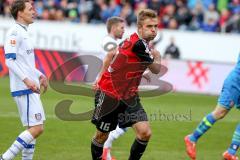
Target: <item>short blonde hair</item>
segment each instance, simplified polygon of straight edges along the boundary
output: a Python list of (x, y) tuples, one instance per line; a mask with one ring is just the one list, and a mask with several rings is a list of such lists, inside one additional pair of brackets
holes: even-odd
[(125, 20), (120, 17), (117, 17), (115, 16), (110, 18), (109, 18), (106, 23), (107, 27), (108, 34), (109, 32), (110, 34), (113, 25), (120, 23), (126, 22), (124, 21)]
[(144, 9), (140, 11), (137, 17), (137, 23), (138, 27), (142, 26), (143, 21), (147, 18), (157, 18), (157, 14), (154, 10), (148, 9)]

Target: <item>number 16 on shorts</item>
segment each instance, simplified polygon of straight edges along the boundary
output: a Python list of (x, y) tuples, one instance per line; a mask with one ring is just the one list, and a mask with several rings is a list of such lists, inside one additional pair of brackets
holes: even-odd
[(104, 130), (105, 131), (109, 131), (111, 123), (109, 123), (101, 122), (100, 129)]

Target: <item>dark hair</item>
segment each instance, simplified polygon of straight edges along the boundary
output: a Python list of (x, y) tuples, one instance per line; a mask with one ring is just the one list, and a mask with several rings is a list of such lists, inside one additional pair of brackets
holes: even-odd
[(11, 6), (10, 10), (11, 14), (16, 21), (18, 14), (19, 11), (23, 11), (25, 9), (26, 5), (24, 4), (27, 2), (31, 2), (28, 0), (15, 0), (11, 5)]
[(142, 22), (147, 18), (157, 18), (157, 14), (154, 10), (148, 9), (144, 9), (140, 11), (137, 17), (137, 24), (138, 26), (142, 26)]
[(120, 17), (117, 17), (116, 16), (109, 18), (106, 23), (107, 27), (107, 30), (109, 34), (111, 31), (112, 26), (118, 23), (126, 22), (124, 21), (125, 20)]

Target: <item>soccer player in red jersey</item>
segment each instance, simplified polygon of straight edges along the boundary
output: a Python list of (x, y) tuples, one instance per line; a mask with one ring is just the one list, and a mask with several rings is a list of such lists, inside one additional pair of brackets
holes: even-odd
[(157, 14), (152, 10), (146, 9), (139, 12), (137, 22), (137, 33), (134, 33), (119, 45), (118, 49), (109, 52), (117, 52), (113, 59), (109, 59), (109, 66), (105, 68), (105, 72), (101, 76), (98, 82), (98, 89), (95, 96), (95, 109), (93, 114), (92, 121), (96, 126), (97, 130), (95, 135), (92, 140), (91, 146), (92, 156), (92, 160), (101, 160), (102, 158), (103, 145), (108, 137), (109, 132), (115, 129), (118, 124), (120, 128), (132, 127), (137, 135), (132, 145), (130, 153), (129, 160), (139, 160), (144, 152), (149, 140), (151, 136), (151, 131), (148, 120), (147, 115), (142, 106), (138, 94), (138, 88), (143, 74), (146, 69), (149, 69), (152, 73), (157, 74), (160, 72), (160, 53), (156, 50), (151, 50), (149, 47), (149, 42), (155, 38), (157, 34), (157, 29), (158, 21)]

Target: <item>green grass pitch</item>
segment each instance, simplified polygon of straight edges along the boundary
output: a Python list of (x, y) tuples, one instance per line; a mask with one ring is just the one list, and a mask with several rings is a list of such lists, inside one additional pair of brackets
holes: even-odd
[[(153, 134), (147, 149), (142, 159), (145, 160), (186, 160), (188, 159), (185, 153), (185, 149), (183, 141), (183, 137), (191, 132), (196, 126), (202, 118), (205, 115), (214, 109), (217, 100), (216, 96), (175, 93), (170, 93), (159, 97), (149, 98), (142, 98), (141, 101), (147, 112), (149, 117)], [(49, 88), (48, 92), (41, 97), (45, 110), (47, 118), (45, 125), (45, 132), (37, 141), (37, 145), (34, 158), (36, 160), (90, 160), (90, 142), (96, 128), (88, 121), (63, 121), (57, 118), (54, 111), (57, 103), (64, 99), (69, 99), (74, 101), (71, 111), (73, 113), (77, 113), (88, 110), (93, 108), (93, 98), (78, 96), (66, 95), (56, 92)], [(239, 120), (239, 111), (233, 109), (224, 119), (216, 123), (210, 131), (200, 139), (197, 146), (198, 150), (198, 160), (217, 160), (221, 159), (221, 155), (227, 148), (231, 141), (232, 135)], [(20, 132), (24, 129), (21, 124), (15, 103), (10, 95), (8, 78), (0, 78), (0, 153), (3, 153), (9, 146)], [(118, 160), (127, 160), (130, 148), (134, 138), (134, 132), (130, 128), (127, 133), (114, 142), (113, 146), (112, 153)], [(20, 155), (15, 159), (20, 160)]]

